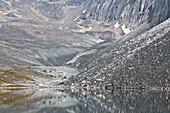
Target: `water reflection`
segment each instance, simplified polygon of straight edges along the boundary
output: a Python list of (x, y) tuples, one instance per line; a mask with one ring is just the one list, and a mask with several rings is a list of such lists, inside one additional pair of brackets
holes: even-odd
[(104, 91), (92, 91), (82, 90), (74, 91), (68, 90), (46, 89), (28, 89), (26, 90), (0, 90), (0, 113), (145, 113), (143, 112), (150, 113), (169, 113), (170, 111), (170, 107), (169, 92), (153, 91), (116, 91), (112, 92)]

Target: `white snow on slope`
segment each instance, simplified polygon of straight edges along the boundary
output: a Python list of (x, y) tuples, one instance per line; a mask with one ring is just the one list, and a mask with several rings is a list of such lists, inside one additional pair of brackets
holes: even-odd
[(75, 18), (74, 21), (75, 21), (81, 16), (79, 16)]
[(116, 28), (118, 28), (120, 26), (118, 22), (113, 26)]
[(123, 26), (121, 26), (122, 29), (125, 34), (126, 35), (130, 33), (133, 29), (131, 28), (126, 28), (126, 27), (125, 23)]
[(86, 10), (84, 10), (83, 13), (86, 13)]

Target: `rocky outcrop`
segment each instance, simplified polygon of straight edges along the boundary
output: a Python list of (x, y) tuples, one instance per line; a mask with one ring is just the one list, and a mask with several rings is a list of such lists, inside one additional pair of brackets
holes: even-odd
[(91, 19), (99, 21), (109, 21), (107, 22), (113, 21), (111, 22), (117, 21), (119, 20), (120, 22), (125, 23), (132, 27), (136, 27), (145, 22), (147, 22), (151, 23), (152, 26), (154, 26), (162, 22), (168, 18), (169, 16), (170, 18), (170, 10), (169, 5), (170, 7), (170, 1), (168, 0), (126, 0), (88, 0), (85, 5), (87, 10), (84, 16), (84, 18)]

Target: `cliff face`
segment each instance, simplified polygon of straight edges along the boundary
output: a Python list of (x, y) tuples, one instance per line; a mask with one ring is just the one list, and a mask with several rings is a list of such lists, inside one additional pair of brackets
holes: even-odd
[[(72, 15), (76, 15), (72, 18), (74, 24), (70, 27), (74, 29), (72, 30), (78, 32), (83, 33), (87, 33), (96, 37), (106, 40), (110, 40), (119, 39), (123, 36), (128, 34), (141, 25), (144, 24), (148, 23), (149, 25), (147, 29), (145, 29), (145, 31), (157, 25), (170, 17), (170, 10), (169, 5), (170, 7), (170, 1), (168, 0), (117, 0), (87, 0), (83, 2), (82, 3), (76, 10), (79, 10), (79, 12), (74, 11), (69, 17), (66, 22), (66, 24), (69, 20), (69, 22), (68, 26), (71, 22), (70, 22)], [(68, 15), (65, 12), (65, 16)]]
[(170, 16), (170, 10), (169, 5), (170, 7), (170, 1), (168, 0), (87, 0), (85, 4), (87, 11), (85, 15), (85, 18), (93, 19), (99, 21), (111, 21), (113, 22), (119, 20), (123, 21), (128, 24), (129, 24), (133, 27), (135, 27), (145, 22), (149, 22), (153, 25), (152, 26), (156, 25), (160, 23), (166, 19)]

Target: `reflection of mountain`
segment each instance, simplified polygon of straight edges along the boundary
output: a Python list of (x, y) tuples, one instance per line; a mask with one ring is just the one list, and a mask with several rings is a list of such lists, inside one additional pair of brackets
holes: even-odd
[[(0, 97), (2, 101), (1, 103), (0, 101), (0, 113), (13, 112), (11, 113), (26, 112), (31, 112), (42, 113), (42, 112), (47, 110), (48, 109), (56, 109), (53, 111), (58, 112), (63, 112), (67, 111), (67, 108), (76, 106), (78, 103), (78, 101), (72, 98), (66, 94), (61, 92), (54, 89), (55, 90), (50, 89), (52, 90), (12, 90), (1, 90), (0, 93)], [(5, 108), (4, 106), (5, 104)]]
[(74, 92), (66, 91), (59, 91), (55, 89), (42, 89), (38, 90), (0, 90), (0, 99), (3, 101), (0, 101), (0, 109), (1, 109), (0, 113), (5, 113), (10, 112), (14, 113), (23, 112), (29, 112), (42, 113), (46, 112), (55, 113), (116, 113), (120, 112), (120, 113), (124, 112), (129, 113), (135, 112), (136, 113), (142, 112), (159, 113), (169, 113), (168, 96), (168, 92), (162, 92), (156, 91), (158, 92), (151, 91), (153, 92), (141, 91), (116, 91), (112, 93), (105, 91), (104, 93), (101, 91), (79, 91)]
[(105, 93), (92, 91), (80, 91), (78, 92), (70, 94), (82, 103), (80, 104), (85, 106), (80, 106), (79, 104), (77, 105), (81, 107), (81, 110), (82, 112), (79, 113), (104, 113), (102, 112), (109, 113), (124, 113), (122, 112), (130, 113), (134, 112), (135, 113), (145, 112), (156, 113), (167, 113), (169, 112), (168, 97), (168, 93), (162, 92), (164, 93), (158, 92), (132, 91), (116, 91), (113, 93), (112, 93), (105, 91)]

